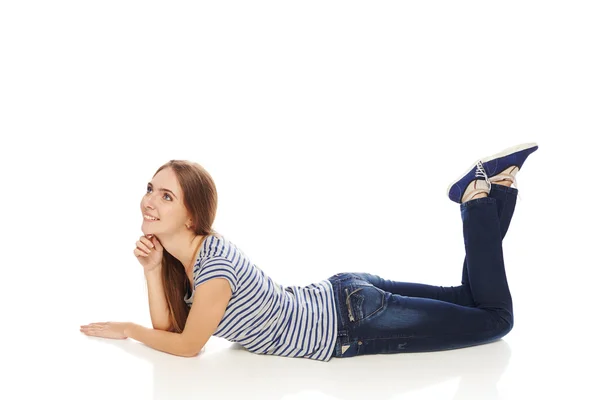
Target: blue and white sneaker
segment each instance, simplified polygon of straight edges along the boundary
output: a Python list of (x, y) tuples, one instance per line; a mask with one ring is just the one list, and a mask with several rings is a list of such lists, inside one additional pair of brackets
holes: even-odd
[(451, 200), (460, 204), (471, 199), (478, 194), (484, 192), (488, 194), (491, 188), (491, 183), (504, 180), (508, 180), (516, 186), (516, 174), (522, 167), (527, 157), (539, 148), (536, 143), (526, 143), (508, 148), (497, 154), (477, 160), (472, 167), (468, 170), (457, 180), (448, 186), (447, 195)]

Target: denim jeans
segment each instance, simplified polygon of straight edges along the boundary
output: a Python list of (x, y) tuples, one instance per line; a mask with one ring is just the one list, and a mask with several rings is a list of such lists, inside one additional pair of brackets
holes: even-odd
[(333, 286), (337, 312), (338, 328), (334, 357), (350, 357), (359, 355), (434, 351), (454, 349), (487, 343), (505, 336), (513, 327), (512, 299), (506, 277), (503, 258), (502, 241), (508, 229), (515, 207), (518, 189), (493, 183), (489, 196), (471, 200), (460, 205), (466, 255), (464, 260), (461, 285), (446, 287), (415, 283), (391, 281), (369, 273), (340, 273), (328, 278)]

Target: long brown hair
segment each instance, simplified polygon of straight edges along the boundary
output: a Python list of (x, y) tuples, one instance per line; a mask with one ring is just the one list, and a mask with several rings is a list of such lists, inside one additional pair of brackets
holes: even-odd
[[(219, 235), (212, 227), (216, 215), (218, 199), (215, 183), (210, 175), (200, 164), (184, 160), (170, 160), (159, 168), (154, 175), (166, 168), (172, 168), (183, 191), (183, 201), (184, 205), (192, 217), (193, 222), (190, 228), (197, 235)], [(162, 282), (169, 311), (169, 332), (182, 333), (190, 310), (184, 299), (187, 290), (192, 291), (190, 283), (185, 271), (185, 268), (179, 260), (163, 249), (162, 268)]]

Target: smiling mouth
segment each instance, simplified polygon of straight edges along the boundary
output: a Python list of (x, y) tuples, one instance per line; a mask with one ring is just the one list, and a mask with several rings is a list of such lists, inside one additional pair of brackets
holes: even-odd
[(145, 221), (153, 222), (158, 221), (160, 220), (156, 218), (147, 217), (149, 216), (144, 215), (143, 217)]

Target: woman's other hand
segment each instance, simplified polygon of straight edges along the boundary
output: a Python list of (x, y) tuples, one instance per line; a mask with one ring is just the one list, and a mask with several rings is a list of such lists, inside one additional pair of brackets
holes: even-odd
[(115, 339), (126, 339), (125, 330), (128, 326), (129, 322), (98, 322), (80, 326), (80, 332), (81, 332), (89, 336), (94, 336)]

